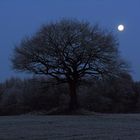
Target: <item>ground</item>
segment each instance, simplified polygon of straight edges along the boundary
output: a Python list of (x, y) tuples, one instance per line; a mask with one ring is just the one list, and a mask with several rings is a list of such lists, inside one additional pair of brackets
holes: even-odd
[(31, 115), (11, 116), (1, 116), (0, 119), (0, 140), (140, 140), (140, 114), (97, 114), (93, 115), (85, 116), (80, 115), (74, 116), (39, 116)]

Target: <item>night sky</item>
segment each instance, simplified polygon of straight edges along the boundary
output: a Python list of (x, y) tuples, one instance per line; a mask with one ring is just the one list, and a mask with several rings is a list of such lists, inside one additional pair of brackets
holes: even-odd
[[(27, 35), (31, 35), (35, 33), (39, 29), (41, 25), (49, 22), (58, 20), (64, 17), (69, 18), (76, 18), (81, 20), (88, 21), (92, 24), (99, 23), (100, 26), (114, 32), (118, 37), (120, 44), (119, 49), (121, 53), (121, 56), (129, 62), (131, 66), (132, 75), (135, 80), (140, 80), (140, 67), (139, 62), (140, 58), (139, 53), (140, 55), (140, 0), (0, 0), (0, 81), (3, 81), (12, 76), (18, 76), (23, 77), (23, 74), (14, 72), (11, 68), (11, 64), (10, 59), (14, 46), (20, 42), (22, 38), (23, 38)], [(125, 24), (125, 31), (121, 32), (117, 31), (118, 24)]]

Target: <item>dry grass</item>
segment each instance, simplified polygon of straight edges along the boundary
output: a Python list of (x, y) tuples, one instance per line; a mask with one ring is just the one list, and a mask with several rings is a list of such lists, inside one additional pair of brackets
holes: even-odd
[(29, 115), (13, 116), (1, 116), (0, 119), (0, 140), (86, 140), (136, 140), (140, 140), (140, 114), (106, 114), (86, 115), (70, 115), (64, 116), (66, 115), (62, 115), (56, 116), (58, 115), (48, 116), (31, 115), (27, 114)]

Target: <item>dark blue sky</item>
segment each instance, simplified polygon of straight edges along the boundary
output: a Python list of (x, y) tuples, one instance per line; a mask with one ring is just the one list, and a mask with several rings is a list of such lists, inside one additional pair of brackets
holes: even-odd
[[(12, 54), (12, 50), (15, 44), (19, 43), (21, 39), (27, 35), (31, 35), (35, 33), (39, 29), (42, 24), (52, 21), (58, 20), (64, 17), (76, 18), (82, 20), (88, 20), (91, 24), (98, 23), (104, 28), (106, 28), (114, 32), (118, 36), (120, 43), (119, 49), (122, 57), (129, 61), (131, 65), (132, 75), (135, 80), (140, 80), (140, 67), (139, 62), (140, 58), (139, 54), (140, 54), (140, 12), (140, 0), (0, 0), (0, 82), (12, 76), (18, 75), (11, 68), (10, 57)], [(124, 32), (117, 32), (117, 25), (121, 23), (124, 24), (126, 28)], [(19, 76), (23, 74), (18, 74)]]

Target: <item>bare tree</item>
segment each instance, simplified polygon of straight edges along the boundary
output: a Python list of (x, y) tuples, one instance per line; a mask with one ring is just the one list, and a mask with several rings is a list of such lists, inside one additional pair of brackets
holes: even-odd
[(88, 78), (92, 76), (94, 78), (99, 78), (108, 75), (116, 75), (121, 70), (125, 69), (125, 65), (120, 59), (117, 47), (118, 43), (115, 37), (111, 33), (103, 31), (97, 26), (91, 26), (89, 23), (71, 19), (64, 19), (60, 21), (48, 24), (44, 26), (33, 36), (25, 39), (21, 41), (19, 45), (15, 47), (14, 54), (12, 60), (13, 68), (17, 70), (31, 72), (31, 73), (40, 74), (46, 75), (46, 76), (55, 78), (59, 82), (67, 82), (69, 86), (70, 94), (70, 109), (78, 109), (78, 104), (76, 91), (77, 87), (79, 81), (84, 78)]

